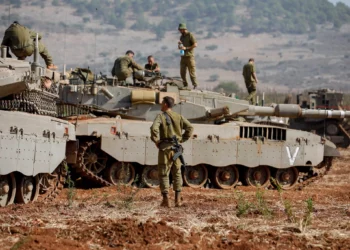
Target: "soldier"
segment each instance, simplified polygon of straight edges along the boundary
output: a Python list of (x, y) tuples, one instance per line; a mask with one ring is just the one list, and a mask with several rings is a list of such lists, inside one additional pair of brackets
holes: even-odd
[[(11, 54), (9, 52), (9, 47), (13, 54), (20, 60), (24, 60), (27, 56), (31, 56), (33, 54), (35, 46), (34, 41), (36, 38), (36, 32), (31, 30), (15, 21), (5, 32), (3, 40), (1, 44), (3, 46), (7, 46), (7, 57), (11, 57)], [(45, 46), (40, 41), (42, 37), (39, 33), (38, 37), (39, 41), (38, 48), (39, 46), (39, 53), (44, 60), (46, 65), (48, 69), (52, 69), (53, 70), (58, 68), (53, 64), (52, 59)]]
[(180, 23), (178, 29), (181, 33), (180, 40), (178, 43), (178, 47), (180, 50), (184, 50), (184, 55), (181, 56), (180, 67), (180, 74), (184, 84), (184, 87), (187, 87), (188, 85), (186, 77), (186, 73), (187, 69), (188, 68), (190, 76), (194, 89), (198, 86), (196, 78), (196, 68), (194, 54), (194, 50), (197, 46), (197, 42), (195, 38), (192, 33), (188, 32), (187, 28), (185, 23)]
[(256, 92), (256, 85), (258, 84), (258, 80), (256, 74), (254, 62), (254, 58), (250, 58), (247, 64), (244, 65), (242, 75), (243, 73), (243, 75), (247, 90), (249, 94), (246, 99), (247, 100), (252, 104), (254, 105), (255, 104)]
[(148, 57), (148, 62), (149, 63), (145, 64), (145, 69), (152, 72), (159, 72), (160, 70), (159, 64), (156, 62), (155, 61), (153, 56), (151, 55), (149, 56)]
[[(151, 139), (159, 149), (158, 158), (158, 172), (160, 184), (160, 188), (163, 199), (161, 206), (170, 207), (168, 196), (169, 184), (169, 173), (172, 172), (173, 180), (173, 189), (175, 192), (175, 207), (181, 207), (181, 195), (180, 197), (182, 186), (181, 163), (179, 157), (174, 161), (172, 158), (174, 154), (172, 147), (174, 144), (172, 138), (175, 134), (179, 142), (185, 142), (192, 136), (193, 128), (189, 121), (179, 114), (172, 111), (172, 107), (174, 106), (174, 98), (167, 96), (163, 98), (161, 109), (163, 113), (158, 115), (155, 119), (151, 128)], [(186, 131), (182, 134), (182, 130)]]
[[(135, 69), (139, 70), (143, 70), (143, 68), (133, 60), (134, 55), (134, 51), (128, 50), (125, 55), (125, 56), (117, 58), (115, 61), (114, 66), (111, 72), (113, 76), (117, 77), (119, 81), (124, 81), (129, 77), (131, 76), (134, 70)], [(144, 74), (139, 74), (142, 75)]]

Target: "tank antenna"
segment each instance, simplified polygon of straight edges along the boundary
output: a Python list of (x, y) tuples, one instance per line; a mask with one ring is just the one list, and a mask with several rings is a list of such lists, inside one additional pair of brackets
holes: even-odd
[(262, 96), (262, 106), (264, 106), (264, 102), (265, 94), (263, 91)]
[(8, 18), (8, 25), (12, 24), (11, 23), (11, 1), (9, 1), (9, 5)]

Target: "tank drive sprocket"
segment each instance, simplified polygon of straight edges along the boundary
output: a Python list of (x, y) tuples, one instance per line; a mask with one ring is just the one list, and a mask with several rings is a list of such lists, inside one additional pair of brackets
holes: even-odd
[(39, 183), (39, 196), (37, 200), (40, 201), (50, 201), (54, 199), (59, 193), (63, 188), (67, 177), (67, 166), (65, 162), (62, 162), (55, 170), (53, 173), (49, 174), (40, 174), (38, 175)]
[(83, 142), (79, 148), (78, 153), (77, 163), (74, 165), (74, 169), (83, 177), (94, 182), (99, 185), (104, 186), (111, 186), (111, 183), (105, 180), (102, 176), (105, 169), (107, 167), (108, 155), (104, 152), (101, 149), (99, 140), (92, 140)]

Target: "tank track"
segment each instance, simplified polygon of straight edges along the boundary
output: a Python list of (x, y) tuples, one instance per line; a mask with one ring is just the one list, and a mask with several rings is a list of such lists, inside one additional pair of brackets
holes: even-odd
[(94, 140), (93, 141), (89, 141), (83, 142), (81, 146), (79, 148), (78, 153), (77, 162), (73, 167), (77, 173), (81, 175), (81, 177), (83, 177), (94, 182), (95, 183), (102, 186), (111, 186), (113, 185), (109, 182), (98, 176), (88, 169), (86, 165), (84, 163), (84, 156), (86, 152), (87, 149), (92, 145), (96, 143), (98, 143), (98, 141)]
[(3, 110), (21, 111), (24, 112), (37, 114), (42, 115), (46, 115), (56, 117), (57, 115), (56, 102), (57, 96), (49, 92), (42, 91), (38, 90), (32, 90), (30, 91), (24, 91), (20, 93), (12, 95), (12, 96), (4, 100), (0, 100), (0, 109)]
[(63, 162), (58, 166), (52, 174), (42, 174), (40, 177), (41, 180), (39, 194), (37, 201), (42, 202), (47, 202), (51, 201), (55, 198), (57, 197), (57, 196), (63, 188), (66, 181), (67, 175), (67, 171), (66, 162)]
[(327, 175), (331, 168), (333, 159), (331, 157), (327, 157), (324, 161), (314, 168), (317, 171), (315, 171), (310, 175), (309, 175), (299, 178), (299, 183), (295, 185), (295, 187), (291, 190), (299, 191), (297, 190), (301, 190), (308, 186), (314, 182), (319, 180), (323, 178), (326, 174)]

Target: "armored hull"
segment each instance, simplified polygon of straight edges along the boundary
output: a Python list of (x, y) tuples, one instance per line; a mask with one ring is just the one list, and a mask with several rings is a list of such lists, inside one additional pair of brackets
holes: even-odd
[(69, 139), (74, 139), (74, 127), (66, 121), (50, 117), (30, 114), (22, 112), (0, 111), (0, 118), (2, 122), (0, 124), (0, 187), (1, 192), (0, 199), (1, 206), (5, 206), (14, 202), (19, 203), (27, 203), (31, 201), (50, 199), (54, 197), (64, 184), (65, 170), (63, 163), (66, 157), (66, 144)]
[[(242, 122), (232, 122), (219, 125), (194, 124), (194, 133), (191, 139), (183, 144), (185, 151), (184, 155), (187, 166), (183, 174), (185, 184), (192, 187), (202, 187), (208, 180), (219, 188), (234, 188), (240, 180), (244, 185), (260, 186), (266, 186), (270, 184), (270, 177), (274, 177), (279, 185), (286, 189), (294, 188), (305, 184), (327, 172), (333, 157), (339, 156), (334, 144), (312, 133), (271, 126), (267, 126)], [(76, 135), (81, 144), (74, 167), (86, 177), (105, 185), (123, 183), (130, 184), (135, 180), (135, 176), (139, 175), (143, 185), (150, 187), (159, 187), (157, 170), (158, 150), (148, 136), (152, 122), (129, 120), (118, 118), (95, 118), (86, 120), (78, 120), (76, 127)]]

